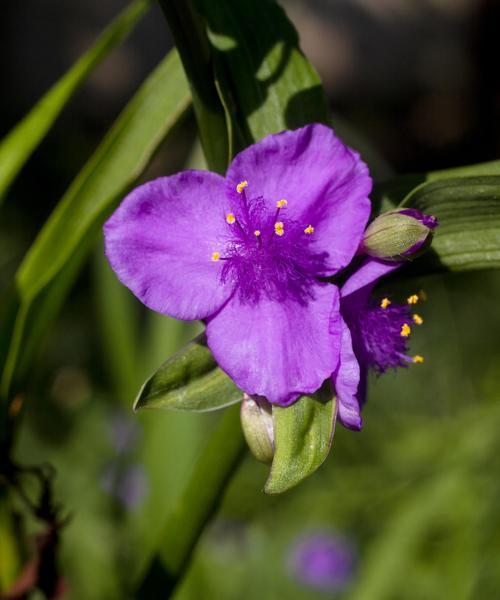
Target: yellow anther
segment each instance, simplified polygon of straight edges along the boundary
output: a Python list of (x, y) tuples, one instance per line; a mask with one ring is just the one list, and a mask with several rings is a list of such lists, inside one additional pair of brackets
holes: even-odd
[(282, 236), (284, 235), (284, 223), (279, 221), (274, 224), (274, 230), (277, 236)]
[(277, 200), (276, 207), (278, 208), (282, 208), (286, 206), (287, 206), (287, 201), (286, 199), (282, 199), (278, 201)]
[(256, 230), (252, 233), (254, 233), (254, 236), (259, 237), (261, 235), (261, 231), (260, 230)]
[(228, 213), (226, 216), (226, 222), (229, 224), (234, 224), (236, 220), (236, 219), (233, 213)]
[(314, 232), (314, 228), (311, 224), (304, 229), (304, 233), (307, 234), (312, 234)]
[(405, 323), (402, 327), (401, 330), (400, 335), (403, 337), (407, 337), (410, 335), (411, 331), (411, 329), (409, 325)]
[(414, 364), (420, 364), (424, 363), (424, 357), (420, 355), (415, 355), (412, 360)]
[(212, 253), (211, 258), (214, 262), (218, 261), (220, 257), (220, 253), (216, 251)]
[(246, 187), (248, 186), (248, 182), (246, 180), (237, 184), (236, 189), (239, 194), (241, 194)]
[(380, 305), (382, 309), (386, 309), (391, 303), (391, 301), (387, 298), (383, 298), (380, 304)]
[(427, 299), (427, 295), (425, 291), (424, 290), (420, 290), (418, 295), (421, 301), (426, 301)]
[(419, 296), (417, 294), (413, 294), (407, 298), (407, 303), (411, 305), (413, 304), (417, 304), (419, 300)]
[(415, 313), (414, 315), (413, 313), (413, 320), (416, 325), (422, 325), (424, 321), (423, 318), (419, 315)]

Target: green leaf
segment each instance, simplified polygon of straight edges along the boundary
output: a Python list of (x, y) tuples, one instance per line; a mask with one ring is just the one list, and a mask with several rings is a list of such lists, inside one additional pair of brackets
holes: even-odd
[(332, 392), (329, 384), (325, 384), (321, 390), (312, 396), (303, 396), (295, 403), (288, 407), (273, 406), (274, 433), (275, 453), (270, 474), (265, 486), (265, 492), (269, 494), (276, 494), (281, 493), (293, 487), (317, 470), (327, 457), (331, 447), (335, 426), (337, 411), (337, 401)]
[(224, 411), (192, 470), (189, 480), (170, 511), (162, 529), (160, 537), (161, 543), (157, 557), (153, 560), (146, 573), (139, 590), (134, 594), (134, 598), (142, 600), (164, 598), (170, 598), (186, 569), (195, 546), (206, 525), (213, 516), (221, 502), (225, 489), (244, 455), (245, 445), (239, 422), (239, 407), (233, 406)]
[(42, 140), (66, 104), (93, 71), (119, 43), (123, 41), (151, 5), (151, 0), (136, 0), (123, 11), (100, 36), (93, 45), (55, 85), (50, 89), (32, 109), (29, 113), (0, 143), (0, 204), (9, 187), (32, 153)]
[(59, 309), (71, 284), (96, 241), (103, 222), (125, 193), (143, 172), (154, 152), (185, 113), (190, 104), (190, 96), (178, 55), (172, 51), (145, 82), (127, 106), (92, 157), (70, 187), (41, 231), (24, 260), (16, 276), (14, 293), (8, 309), (8, 318), (2, 321), (3, 329), (0, 333), (0, 362), (4, 363), (0, 392), (4, 404), (29, 368), (33, 355), (48, 324)]
[(417, 189), (418, 187), (427, 183), (448, 179), (500, 175), (500, 160), (486, 162), (468, 165), (441, 170), (433, 171), (427, 173), (403, 175), (385, 181), (376, 185), (372, 195), (372, 199), (374, 206), (374, 214), (391, 209), (398, 205), (403, 199)]
[(421, 185), (411, 192), (402, 203), (402, 206), (414, 207), (425, 213), (436, 216), (439, 221), (431, 248), (414, 266), (420, 271), (429, 272), (445, 270), (462, 271), (500, 267), (500, 176), (483, 176), (481, 177), (464, 177), (435, 181)]
[(168, 22), (178, 51), (182, 60), (186, 74), (190, 83), (193, 100), (193, 106), (198, 126), (198, 132), (208, 166), (210, 170), (224, 173), (229, 160), (228, 137), (224, 112), (213, 77), (213, 57), (205, 29), (205, 23), (195, 8), (192, 0), (158, 0)]
[(234, 383), (218, 366), (206, 345), (204, 336), (200, 336), (165, 362), (145, 383), (141, 389), (134, 406), (135, 410), (142, 408), (162, 408), (189, 411), (209, 411), (219, 409), (235, 403), (242, 399), (243, 394)]
[(209, 37), (213, 50), (218, 88), (222, 99), (231, 136), (231, 155), (249, 144), (275, 132), (299, 127), (310, 122), (328, 122), (329, 118), (327, 106), (318, 75), (301, 52), (298, 43), (298, 35), (282, 9), (276, 3), (264, 0), (240, 0), (236, 2), (229, 0), (198, 0), (197, 6), (207, 22)]

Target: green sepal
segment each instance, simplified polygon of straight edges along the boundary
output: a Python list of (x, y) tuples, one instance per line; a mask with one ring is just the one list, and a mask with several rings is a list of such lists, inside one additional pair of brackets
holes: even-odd
[(206, 344), (205, 336), (203, 335), (195, 339), (165, 362), (143, 385), (134, 404), (134, 410), (145, 408), (160, 408), (172, 410), (204, 412), (216, 410), (234, 404), (243, 398), (243, 393), (234, 383), (218, 366)]
[(320, 390), (311, 396), (302, 396), (297, 402), (287, 407), (273, 406), (274, 436), (275, 452), (270, 473), (264, 489), (266, 494), (278, 494), (286, 491), (299, 483), (317, 470), (325, 460), (330, 451), (334, 433), (337, 414), (337, 400), (332, 390), (330, 382), (326, 382)]

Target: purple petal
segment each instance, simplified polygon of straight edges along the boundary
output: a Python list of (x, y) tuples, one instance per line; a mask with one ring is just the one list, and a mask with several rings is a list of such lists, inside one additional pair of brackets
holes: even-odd
[[(206, 331), (209, 346), (217, 361), (242, 390), (249, 394), (264, 396), (272, 403), (283, 405), (291, 404), (301, 394), (315, 392), (327, 378), (331, 376), (338, 363), (340, 348), (339, 296), (337, 287), (320, 283), (311, 285), (311, 294), (315, 295), (307, 302), (299, 302), (291, 298), (281, 302), (263, 296), (258, 303), (242, 303), (238, 295), (234, 296), (220, 312), (209, 320)], [(332, 306), (335, 317), (331, 320)]]
[(187, 171), (168, 177), (163, 177), (138, 187), (128, 195), (104, 226), (106, 254), (112, 267), (122, 282), (147, 306), (155, 311), (181, 319), (197, 319), (204, 318), (218, 310), (229, 297), (232, 291), (231, 286), (222, 284), (219, 280), (224, 261), (212, 261), (212, 253), (220, 249), (224, 241), (225, 229), (225, 215), (228, 210), (224, 179), (217, 174), (201, 171)]
[(360, 430), (362, 426), (362, 421), (360, 409), (360, 403), (358, 399), (358, 389), (360, 381), (360, 367), (357, 359), (353, 351), (351, 333), (346, 323), (342, 320), (342, 331), (340, 360), (337, 368), (333, 376), (333, 381), (336, 392), (339, 405), (338, 412), (341, 423), (345, 426), (351, 429)]
[(348, 264), (359, 246), (370, 211), (370, 202), (368, 198), (372, 185), (367, 167), (356, 152), (344, 145), (329, 127), (318, 124), (312, 124), (302, 128), (269, 136), (238, 154), (227, 171), (228, 195), (234, 203), (240, 201), (235, 190), (237, 184), (242, 181), (249, 181), (245, 192), (251, 197), (262, 197), (269, 211), (275, 210), (276, 202), (281, 199), (287, 199), (287, 207), (282, 209), (285, 217), (298, 223), (302, 229), (313, 225), (314, 231), (310, 236), (313, 252), (326, 254), (323, 275), (332, 274)]
[(392, 263), (386, 262), (373, 258), (368, 258), (347, 280), (341, 289), (341, 297), (344, 298), (364, 288), (367, 297), (379, 278), (395, 270), (401, 266), (401, 263)]

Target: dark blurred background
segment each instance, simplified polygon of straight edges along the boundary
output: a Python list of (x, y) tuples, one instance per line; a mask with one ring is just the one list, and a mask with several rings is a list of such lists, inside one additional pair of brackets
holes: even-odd
[[(430, 300), (419, 310), (426, 320), (411, 349), (426, 356), (426, 365), (373, 380), (362, 434), (338, 429), (329, 463), (295, 491), (277, 499), (260, 493), (267, 469), (248, 457), (226, 496), (222, 514), (204, 538), (178, 598), (262, 599), (337, 597), (372, 600), (497, 599), (500, 586), (500, 488), (498, 484), (500, 411), (499, 276), (492, 272), (432, 277), (391, 291), (402, 298), (424, 286)], [(98, 251), (83, 273), (52, 330), (43, 353), (33, 369), (27, 401), (29, 408), (17, 450), (21, 462), (51, 461), (57, 469), (57, 495), (73, 519), (63, 533), (62, 570), (68, 583), (68, 598), (82, 600), (125, 599), (128, 576), (154, 546), (168, 507), (172, 504), (214, 422), (214, 416), (155, 413), (133, 415), (130, 409), (135, 391), (145, 376), (195, 331), (147, 312), (113, 278)], [(394, 172), (426, 171), (499, 158), (500, 145), (500, 4), (492, 0), (308, 0), (283, 4), (300, 34), (303, 49), (320, 74), (335, 114), (371, 143)], [(4, 290), (37, 231), (137, 87), (170, 47), (170, 38), (161, 11), (155, 6), (123, 45), (114, 50), (70, 103), (11, 189), (0, 217), (0, 294)], [(26, 1), (2, 4), (1, 36), (3, 84), (0, 99), (0, 134), (6, 134), (127, 3), (116, 0)], [(196, 131), (191, 115), (153, 162), (146, 177), (178, 171), (191, 156)], [(319, 533), (329, 538), (312, 557), (301, 559), (304, 541)], [(117, 380), (117, 360), (131, 361), (129, 381)]]

